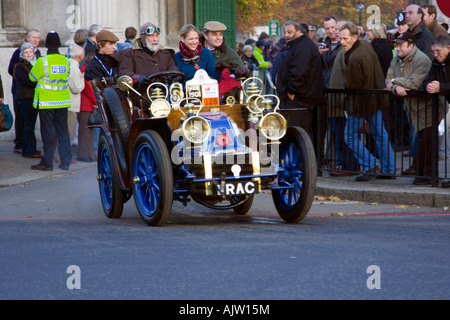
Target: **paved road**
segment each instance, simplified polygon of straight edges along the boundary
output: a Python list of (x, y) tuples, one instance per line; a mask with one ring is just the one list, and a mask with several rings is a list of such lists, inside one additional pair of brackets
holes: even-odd
[(191, 202), (186, 208), (177, 202), (166, 227), (148, 228), (137, 215), (132, 199), (126, 204), (123, 219), (109, 220), (104, 217), (101, 209), (95, 177), (95, 167), (90, 167), (70, 174), (59, 174), (27, 184), (0, 189), (2, 207), (0, 215), (0, 299), (224, 299), (271, 299), (275, 300), (318, 299), (448, 299), (450, 279), (450, 217), (444, 208), (427, 208), (404, 205), (363, 204), (356, 202), (339, 202), (316, 200), (310, 213), (301, 224), (284, 224), (276, 214), (269, 194), (259, 195), (249, 216), (238, 217), (227, 212), (215, 213)]

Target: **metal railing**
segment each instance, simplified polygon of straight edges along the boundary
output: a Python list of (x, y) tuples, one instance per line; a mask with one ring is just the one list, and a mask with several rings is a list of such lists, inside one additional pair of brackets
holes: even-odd
[(415, 178), (429, 178), (432, 186), (437, 187), (440, 179), (449, 178), (450, 152), (450, 144), (448, 140), (448, 128), (447, 117), (448, 105), (442, 96), (428, 94), (423, 90), (409, 90), (406, 97), (399, 97), (386, 90), (362, 90), (326, 89), (328, 101), (326, 108), (321, 109), (319, 119), (316, 125), (319, 129), (320, 135), (324, 137), (322, 146), (316, 146), (318, 163), (321, 170), (328, 171), (331, 175), (356, 174), (372, 169), (386, 178), (401, 176), (409, 176)]

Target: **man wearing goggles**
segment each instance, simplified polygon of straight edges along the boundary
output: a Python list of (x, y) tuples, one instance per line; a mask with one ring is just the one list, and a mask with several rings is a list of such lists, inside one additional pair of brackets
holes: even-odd
[[(161, 46), (159, 40), (160, 28), (150, 22), (146, 22), (140, 29), (140, 37), (135, 42), (132, 48), (117, 52), (114, 57), (120, 63), (119, 70), (119, 76), (126, 75), (132, 77), (134, 83), (137, 87), (138, 91), (145, 95), (145, 90), (150, 83), (148, 77), (156, 73), (161, 72), (168, 71), (176, 65), (174, 57), (175, 53), (173, 49), (166, 49)], [(139, 101), (137, 105), (141, 104)]]

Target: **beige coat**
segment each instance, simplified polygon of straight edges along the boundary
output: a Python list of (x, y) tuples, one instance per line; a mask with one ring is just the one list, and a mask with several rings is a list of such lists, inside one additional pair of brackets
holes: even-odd
[(84, 78), (81, 72), (79, 67), (79, 63), (74, 59), (70, 59), (70, 74), (68, 80), (68, 84), (70, 93), (71, 101), (71, 107), (67, 110), (74, 112), (79, 112), (80, 110), (81, 97), (80, 95), (83, 90), (85, 85)]
[[(393, 58), (387, 74), (386, 84), (395, 78), (395, 82), (391, 91), (395, 93), (396, 88), (398, 85), (411, 90), (422, 89), (422, 85), (428, 74), (431, 66), (431, 62), (427, 55), (415, 46), (404, 59), (401, 59), (397, 56)], [(419, 131), (429, 127), (432, 125), (432, 100), (430, 95), (408, 95), (404, 97), (404, 108), (411, 122), (417, 131)]]

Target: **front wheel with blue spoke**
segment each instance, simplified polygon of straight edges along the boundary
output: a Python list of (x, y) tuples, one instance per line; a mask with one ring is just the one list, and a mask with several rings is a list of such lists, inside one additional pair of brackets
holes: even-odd
[(123, 211), (124, 197), (124, 193), (120, 186), (113, 162), (112, 151), (111, 146), (103, 133), (99, 138), (98, 147), (98, 161), (97, 165), (98, 173), (99, 190), (103, 209), (105, 214), (109, 218), (120, 218)]
[(135, 201), (137, 209), (142, 219), (150, 226), (160, 226), (164, 225), (170, 215), (173, 199), (173, 175), (170, 157), (166, 146), (159, 134), (151, 130), (147, 130), (140, 133), (135, 141), (133, 150), (132, 165), (133, 182), (132, 187)]
[(289, 127), (285, 136), (282, 138), (279, 150), (279, 161), (281, 169), (278, 178), (278, 186), (280, 189), (273, 188), (272, 195), (275, 206), (281, 218), (287, 222), (292, 223), (296, 223), (302, 220), (306, 216), (310, 209), (314, 198), (317, 176), (317, 167), (314, 147), (309, 136), (305, 130), (299, 127)]

